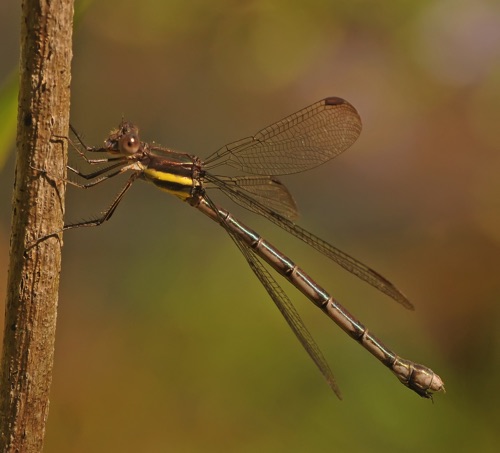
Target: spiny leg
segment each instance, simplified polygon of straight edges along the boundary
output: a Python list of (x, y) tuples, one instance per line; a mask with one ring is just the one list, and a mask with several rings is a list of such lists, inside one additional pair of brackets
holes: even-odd
[[(122, 173), (130, 169), (130, 166), (123, 166), (126, 161), (124, 162), (120, 162), (99, 170), (95, 172), (89, 174), (85, 174), (74, 168), (67, 165), (67, 169), (78, 176), (88, 180), (96, 179), (95, 180), (85, 184), (81, 184), (74, 181), (68, 180), (64, 181), (76, 187), (81, 188), (87, 188), (92, 187), (98, 184)], [(106, 173), (116, 168), (119, 168), (119, 170), (106, 175)], [(122, 168), (118, 167), (122, 166)]]
[(131, 186), (140, 175), (140, 171), (132, 174), (125, 185), (118, 194), (108, 209), (99, 217), (95, 219), (88, 220), (70, 224), (64, 224), (63, 230), (82, 227), (91, 227), (98, 226), (105, 222), (109, 220), (115, 211), (117, 207), (122, 200), (124, 196)]

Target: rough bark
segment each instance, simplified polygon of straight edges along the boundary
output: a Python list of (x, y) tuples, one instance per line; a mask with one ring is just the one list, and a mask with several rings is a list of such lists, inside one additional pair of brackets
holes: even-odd
[(67, 136), (69, 121), (70, 70), (73, 9), (73, 0), (22, 0), (20, 79), (17, 138), (17, 152), (13, 200), (12, 226), (4, 334), (0, 381), (0, 452), (38, 452), (42, 450), (49, 405), (49, 394), (52, 377), (62, 239), (56, 235), (29, 247), (39, 237), (62, 230), (64, 209), (64, 184), (49, 175), (58, 175), (61, 181), (64, 174), (67, 143), (62, 137)]

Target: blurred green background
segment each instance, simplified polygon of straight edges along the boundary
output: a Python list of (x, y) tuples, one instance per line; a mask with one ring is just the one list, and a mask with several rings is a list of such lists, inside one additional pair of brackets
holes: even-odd
[[(497, 451), (499, 442), (500, 321), (500, 1), (463, 0), (376, 2), (364, 0), (144, 1), (123, 1), (75, 2), (80, 16), (75, 30), (72, 90), (72, 122), (90, 144), (100, 144), (123, 116), (139, 124), (144, 138), (204, 157), (227, 142), (241, 138), (319, 99), (332, 95), (346, 98), (361, 112), (364, 131), (352, 149), (327, 165), (304, 174), (284, 178), (302, 210), (300, 224), (377, 269), (399, 285), (418, 308), (410, 313), (249, 212), (235, 211), (300, 264), (375, 333), (402, 356), (430, 366), (445, 380), (447, 394), (436, 395), (434, 403), (418, 398), (288, 284), (280, 279), (332, 366), (345, 400), (336, 400), (229, 239), (220, 228), (189, 207), (139, 182), (106, 226), (65, 233), (55, 368), (45, 452), (147, 452), (460, 451)], [(15, 122), (15, 70), (18, 64), (20, 10), (15, 1), (0, 3), (0, 80), (3, 84), (0, 118), (4, 127)], [(14, 157), (12, 126), (0, 135), (4, 159), (0, 180), (0, 301), (5, 299)], [(107, 207), (121, 184), (117, 181), (84, 193), (69, 189), (67, 218), (72, 221), (88, 218)]]

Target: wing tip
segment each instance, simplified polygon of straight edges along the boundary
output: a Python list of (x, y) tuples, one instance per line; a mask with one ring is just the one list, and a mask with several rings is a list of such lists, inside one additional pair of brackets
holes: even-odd
[(348, 102), (342, 98), (333, 96), (334, 97), (329, 97), (324, 99), (324, 101), (325, 105), (329, 105), (334, 106), (343, 104), (347, 104)]

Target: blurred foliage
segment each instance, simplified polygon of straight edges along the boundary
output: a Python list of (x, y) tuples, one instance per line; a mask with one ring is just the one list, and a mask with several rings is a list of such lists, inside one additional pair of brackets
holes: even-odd
[[(81, 18), (74, 44), (72, 122), (90, 144), (98, 144), (123, 116), (140, 124), (144, 138), (203, 156), (329, 94), (345, 97), (359, 109), (365, 130), (351, 151), (315, 171), (285, 179), (303, 212), (301, 224), (392, 278), (418, 307), (415, 313), (407, 313), (261, 220), (237, 210), (237, 214), (289, 254), (397, 352), (433, 368), (445, 380), (447, 394), (436, 396), (434, 404), (419, 399), (285, 283), (285, 287), (332, 365), (345, 399), (336, 401), (223, 231), (183, 204), (139, 182), (107, 226), (66, 234), (53, 390), (45, 451), (184, 451), (404, 451), (497, 451), (500, 439), (497, 422), (500, 369), (499, 299), (500, 235), (500, 135), (496, 132), (500, 114), (500, 4), (489, 0), (372, 2), (367, 0), (249, 1), (125, 1), (92, 2)], [(121, 185), (113, 180), (111, 186), (69, 195), (68, 219), (88, 218), (105, 207)], [(7, 256), (9, 207), (13, 168), (11, 159), (0, 177), (0, 256)], [(1, 42), (15, 42), (18, 19), (11, 6), (2, 5)], [(0, 64), (2, 81), (16, 64), (16, 49), (7, 46)]]
[(9, 76), (0, 88), (0, 172), (3, 167), (8, 156), (8, 152), (12, 149), (15, 137), (16, 128), (18, 89), (18, 83), (17, 70)]
[[(16, 130), (18, 93), (19, 87), (19, 74), (16, 66), (11, 72), (0, 87), (0, 172), (3, 167), (8, 156), (14, 145)], [(75, 6), (74, 24), (76, 29), (79, 24), (86, 11), (92, 4), (94, 0), (79, 0)]]

